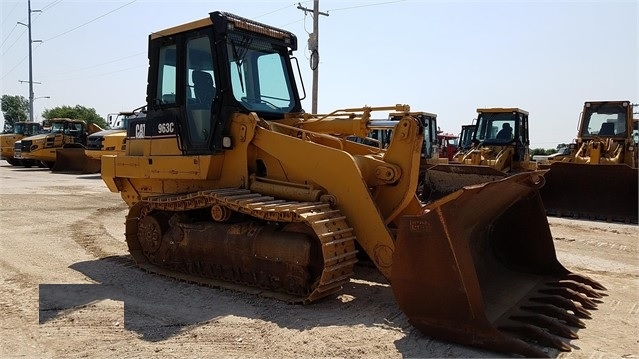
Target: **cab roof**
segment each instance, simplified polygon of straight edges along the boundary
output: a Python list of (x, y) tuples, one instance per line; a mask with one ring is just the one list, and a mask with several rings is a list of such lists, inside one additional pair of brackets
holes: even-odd
[(477, 113), (505, 113), (516, 112), (521, 113), (527, 115), (529, 114), (528, 111), (518, 108), (477, 108)]
[(207, 17), (199, 20), (193, 21), (179, 25), (171, 27), (166, 29), (151, 33), (150, 38), (154, 39), (162, 37), (169, 36), (179, 33), (191, 30), (205, 27), (213, 24), (211, 18)]
[(66, 122), (81, 123), (85, 123), (85, 121), (79, 119), (61, 118), (52, 118), (54, 119), (50, 119), (49, 122)]

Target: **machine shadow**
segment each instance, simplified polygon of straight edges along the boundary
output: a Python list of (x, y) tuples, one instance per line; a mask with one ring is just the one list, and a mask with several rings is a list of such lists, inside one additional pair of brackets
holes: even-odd
[[(402, 336), (393, 343), (403, 357), (456, 357), (507, 358), (511, 356), (467, 346), (459, 345), (425, 336), (411, 325), (396, 304), (391, 287), (374, 267), (356, 266), (354, 276), (341, 292), (309, 305), (292, 304), (252, 294), (202, 286), (174, 280), (145, 272), (136, 267), (132, 259), (127, 254), (72, 264), (71, 268), (85, 275), (98, 284), (40, 284), (39, 289), (39, 324), (43, 325), (102, 300), (122, 301), (124, 305), (124, 329), (138, 333), (141, 339), (150, 342), (163, 342), (190, 328), (205, 325), (228, 316), (258, 319), (275, 324), (281, 328), (296, 330), (300, 332), (320, 327), (336, 327), (363, 326), (396, 331)], [(547, 355), (557, 358), (559, 351), (550, 349)]]
[(355, 278), (339, 293), (309, 305), (292, 304), (251, 294), (216, 288), (212, 288), (174, 280), (145, 272), (136, 267), (128, 254), (75, 263), (69, 267), (87, 276), (98, 284), (39, 284), (39, 325), (64, 317), (68, 313), (84, 308), (93, 303), (104, 300), (120, 301), (124, 303), (124, 328), (140, 334), (142, 340), (157, 342), (169, 339), (184, 330), (229, 316), (256, 318), (276, 324), (280, 327), (302, 331), (318, 327), (363, 325), (371, 327), (390, 327), (401, 332), (409, 324), (395, 303), (391, 288), (387, 283), (379, 283), (372, 281), (380, 278), (372, 268), (362, 268)]
[(12, 171), (19, 172), (50, 172), (50, 168), (41, 168), (36, 166), (32, 167), (22, 167), (12, 166), (8, 166)]
[(78, 173), (71, 173), (77, 176), (76, 177), (77, 179), (90, 180), (102, 180), (102, 178), (100, 174), (84, 174), (78, 175)]

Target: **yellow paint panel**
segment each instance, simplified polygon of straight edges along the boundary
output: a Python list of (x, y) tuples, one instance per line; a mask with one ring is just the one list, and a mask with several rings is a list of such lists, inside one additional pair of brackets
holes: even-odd
[(212, 25), (212, 22), (210, 18), (205, 18), (180, 25), (163, 30), (154, 32), (150, 35), (150, 38), (153, 39), (159, 38), (165, 36), (170, 36), (178, 33), (195, 29), (207, 26)]

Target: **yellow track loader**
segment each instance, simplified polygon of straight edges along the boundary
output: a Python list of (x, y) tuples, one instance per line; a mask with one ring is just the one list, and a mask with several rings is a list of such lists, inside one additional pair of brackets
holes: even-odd
[(459, 137), (459, 145), (457, 151), (454, 155), (451, 162), (461, 163), (464, 157), (467, 153), (473, 146), (473, 133), (474, 135), (476, 124), (471, 124), (469, 125), (462, 125), (461, 130)]
[(110, 124), (110, 129), (96, 132), (88, 136), (85, 152), (87, 159), (87, 163), (84, 169), (84, 173), (96, 173), (100, 171), (102, 155), (113, 155), (124, 154), (126, 149), (126, 135), (128, 126), (131, 119), (143, 117), (144, 113), (141, 108), (135, 110), (109, 114), (106, 121)]
[[(444, 164), (448, 163), (448, 159), (440, 155), (440, 145), (438, 144), (439, 138), (437, 122), (437, 115), (433, 113), (423, 112), (411, 112), (410, 116), (416, 118), (424, 128), (420, 165), (420, 171), (417, 192), (418, 197), (423, 200), (427, 199), (429, 195), (428, 188), (424, 182), (426, 175), (426, 171), (430, 168), (438, 164)], [(388, 119), (391, 122), (377, 121), (372, 121), (376, 125), (370, 128), (370, 133), (368, 138), (361, 138), (353, 136), (348, 137), (359, 143), (362, 143), (385, 149), (389, 146), (392, 137), (394, 125), (398, 123), (404, 116), (404, 114), (394, 113), (390, 113)]]
[(89, 134), (102, 130), (99, 126), (92, 124), (87, 125), (85, 121), (75, 119), (63, 118), (50, 119), (50, 132), (24, 138), (21, 141), (21, 158), (43, 162), (42, 163), (53, 171), (75, 172), (79, 171), (84, 173), (88, 159), (84, 153), (86, 143), (86, 139)]
[(504, 178), (515, 173), (537, 170), (537, 164), (531, 160), (529, 146), (528, 112), (518, 108), (479, 108), (477, 122), (472, 138), (473, 146), (463, 153), (455, 157), (456, 161), (448, 164), (431, 167), (426, 173), (425, 185), (430, 189), (430, 199), (436, 199), (453, 192), (465, 186), (488, 182)]
[(0, 136), (0, 159), (6, 160), (10, 164), (13, 166), (21, 166), (30, 167), (34, 165), (38, 165), (37, 161), (27, 159), (15, 158), (15, 151), (14, 149), (15, 143), (23, 138), (38, 134), (42, 131), (42, 124), (35, 122), (22, 121), (14, 123), (14, 124), (12, 133), (2, 134)]
[(638, 196), (637, 144), (633, 137), (633, 105), (628, 101), (586, 101), (579, 122), (576, 141), (571, 146), (572, 152), (560, 161), (555, 161), (539, 167), (551, 170), (545, 175), (546, 183), (540, 190), (548, 215), (565, 216), (634, 223), (638, 222)]
[[(130, 252), (139, 267), (153, 273), (200, 284), (237, 290), (296, 303), (309, 303), (334, 295), (348, 284), (357, 263), (357, 247), (362, 249), (390, 284), (400, 307), (414, 326), (428, 336), (517, 355), (545, 356), (544, 345), (565, 351), (590, 310), (595, 308), (603, 286), (562, 266), (557, 260), (549, 227), (537, 188), (543, 173), (533, 171), (460, 190), (424, 206), (416, 196), (425, 128), (406, 105), (346, 108), (326, 114), (310, 114), (303, 111), (295, 77), (300, 74), (293, 56), (298, 39), (290, 32), (227, 13), (213, 12), (206, 18), (153, 33), (149, 36), (149, 64), (146, 118), (128, 126), (126, 154), (102, 156), (101, 177), (112, 192), (119, 192), (129, 208), (125, 224), (125, 237)], [(373, 128), (383, 126), (372, 119), (373, 112), (401, 113), (401, 119), (387, 127), (394, 132), (386, 150), (348, 140), (348, 136), (368, 137)]]

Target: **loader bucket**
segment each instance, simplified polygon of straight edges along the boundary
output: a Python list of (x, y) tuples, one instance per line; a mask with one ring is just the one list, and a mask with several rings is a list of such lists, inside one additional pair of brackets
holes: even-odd
[(68, 148), (58, 148), (56, 151), (56, 158), (55, 163), (51, 169), (54, 172), (71, 172), (87, 174), (90, 173), (99, 173), (101, 166), (100, 160), (91, 159), (85, 155), (85, 149), (82, 147), (70, 147)]
[(544, 357), (549, 355), (539, 346), (548, 346), (564, 351), (571, 350), (565, 339), (576, 339), (576, 327), (584, 327), (581, 318), (589, 318), (589, 309), (594, 309), (601, 294), (596, 291), (606, 289), (593, 280), (572, 273), (559, 263), (542, 203), (537, 188), (542, 180), (543, 170), (513, 175), (503, 180), (467, 187), (428, 205), (423, 214), (401, 217), (393, 260), (391, 279), (392, 288), (398, 304), (413, 326), (426, 335), (450, 341), (521, 356)]
[(424, 192), (430, 194), (429, 199), (434, 200), (454, 192), (466, 186), (489, 182), (501, 179), (507, 176), (505, 173), (488, 166), (469, 165), (457, 164), (446, 164), (444, 165), (437, 165), (430, 168), (426, 171)]
[(577, 217), (634, 223), (638, 223), (638, 170), (623, 164), (599, 165), (556, 162), (547, 166), (550, 170), (545, 176), (546, 184), (539, 190), (548, 215)]

